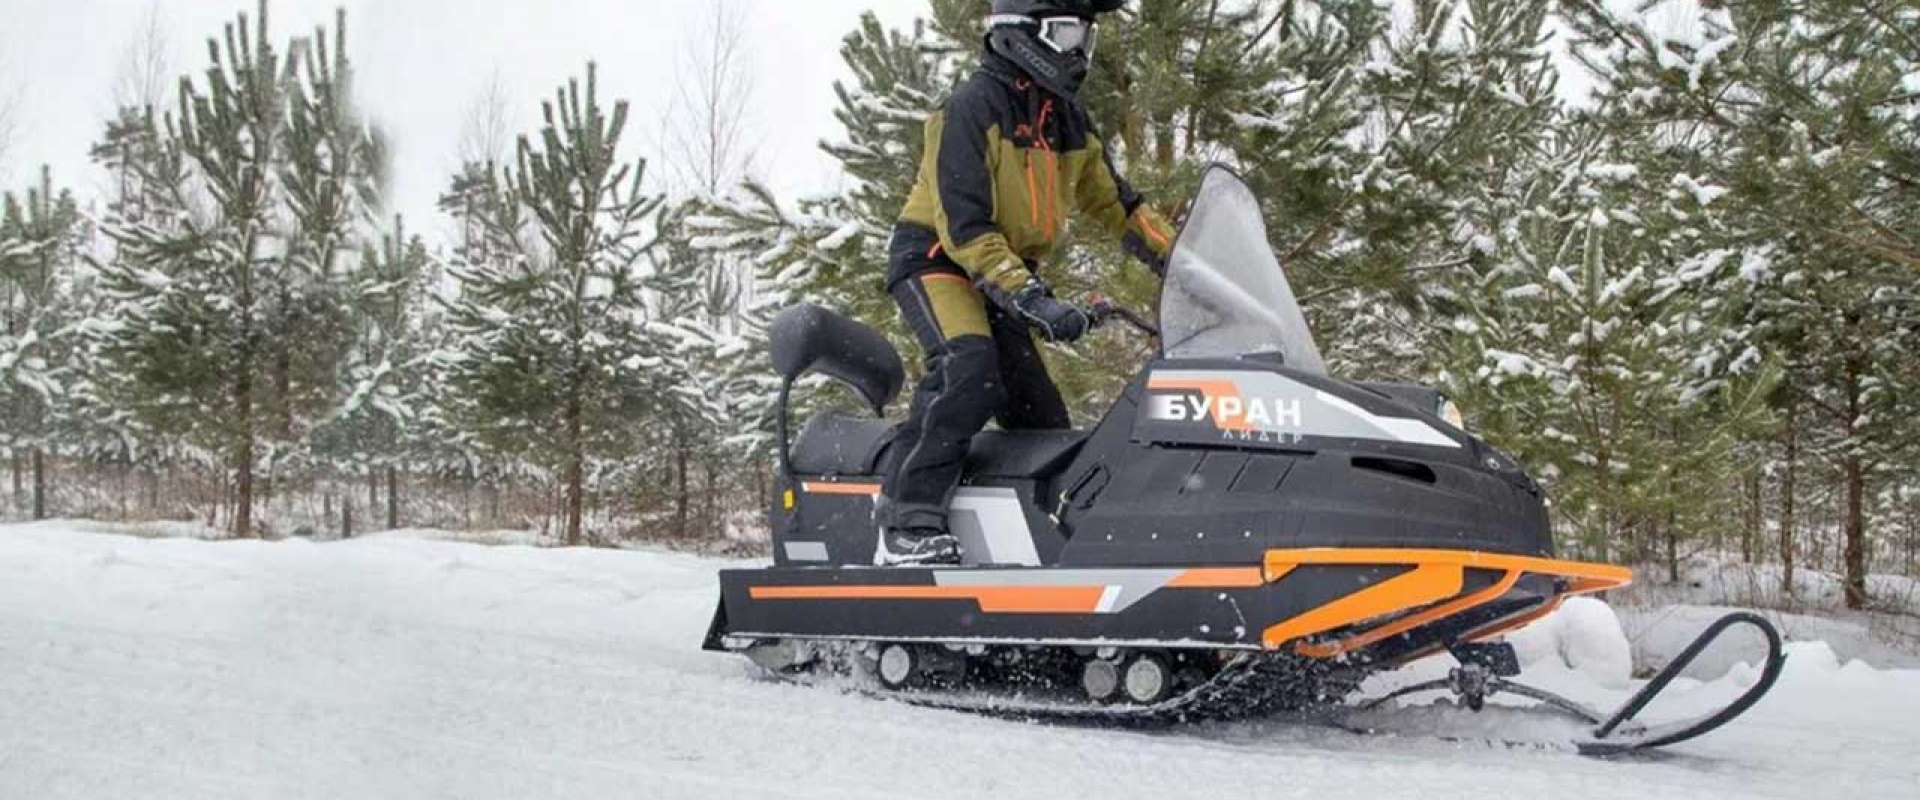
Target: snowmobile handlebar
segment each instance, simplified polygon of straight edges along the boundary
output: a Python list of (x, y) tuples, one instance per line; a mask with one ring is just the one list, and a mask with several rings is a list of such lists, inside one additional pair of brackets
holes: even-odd
[(1087, 308), (1092, 328), (1097, 329), (1117, 320), (1152, 338), (1159, 338), (1160, 330), (1139, 313), (1118, 304), (1104, 294), (1095, 293), (1087, 296)]

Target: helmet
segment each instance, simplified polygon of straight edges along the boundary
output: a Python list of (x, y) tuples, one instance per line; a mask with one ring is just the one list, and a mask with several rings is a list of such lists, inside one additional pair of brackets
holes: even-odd
[(1036, 82), (1063, 98), (1073, 99), (1088, 73), (1095, 42), (1095, 18), (1098, 14), (1116, 11), (1124, 6), (1126, 0), (993, 0), (988, 19), (987, 47), (990, 51), (1011, 61)]
[(1124, 7), (1126, 0), (993, 0), (989, 13), (996, 16), (1004, 14), (1037, 17), (1051, 14), (1080, 16), (1091, 19), (1094, 15), (1116, 11)]

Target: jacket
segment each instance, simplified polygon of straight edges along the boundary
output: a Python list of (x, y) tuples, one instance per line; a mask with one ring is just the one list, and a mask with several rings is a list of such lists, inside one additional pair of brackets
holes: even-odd
[[(1063, 101), (1021, 76), (1011, 64), (989, 53), (978, 70), (926, 121), (925, 148), (917, 179), (899, 221), (934, 232), (937, 248), (972, 276), (1011, 292), (1020, 289), (1031, 276), (1027, 265), (1048, 260), (1061, 242), (1068, 214), (1079, 212), (1115, 237), (1166, 258), (1175, 234), (1162, 217), (1118, 174), (1080, 104)], [(888, 275), (889, 284), (907, 276)]]

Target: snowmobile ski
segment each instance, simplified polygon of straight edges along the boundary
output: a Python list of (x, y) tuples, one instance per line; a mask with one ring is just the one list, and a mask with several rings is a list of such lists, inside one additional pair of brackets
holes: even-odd
[[(1469, 655), (1460, 658), (1462, 664), (1444, 678), (1414, 684), (1357, 704), (1358, 710), (1373, 710), (1401, 697), (1436, 690), (1450, 691), (1468, 710), (1479, 712), (1489, 697), (1504, 694), (1536, 700), (1544, 707), (1590, 725), (1587, 734), (1570, 743), (1579, 753), (1595, 756), (1615, 756), (1676, 744), (1702, 736), (1734, 720), (1755, 705), (1773, 687), (1785, 665), (1784, 643), (1776, 627), (1762, 616), (1749, 612), (1735, 612), (1718, 619), (1643, 687), (1611, 714), (1603, 714), (1587, 705), (1554, 693), (1509, 679), (1516, 674)], [(1766, 641), (1766, 653), (1756, 681), (1734, 700), (1714, 712), (1694, 718), (1648, 726), (1636, 719), (1694, 660), (1725, 633), (1738, 626), (1757, 629)]]

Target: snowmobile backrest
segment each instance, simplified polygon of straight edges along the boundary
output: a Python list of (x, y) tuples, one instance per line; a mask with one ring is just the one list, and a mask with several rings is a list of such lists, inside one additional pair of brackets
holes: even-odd
[(872, 328), (816, 305), (804, 303), (785, 308), (775, 319), (768, 332), (773, 366), (778, 374), (790, 384), (809, 372), (816, 372), (836, 379), (860, 394), (878, 416), (899, 393), (905, 381), (904, 365), (896, 349), (882, 334)]

